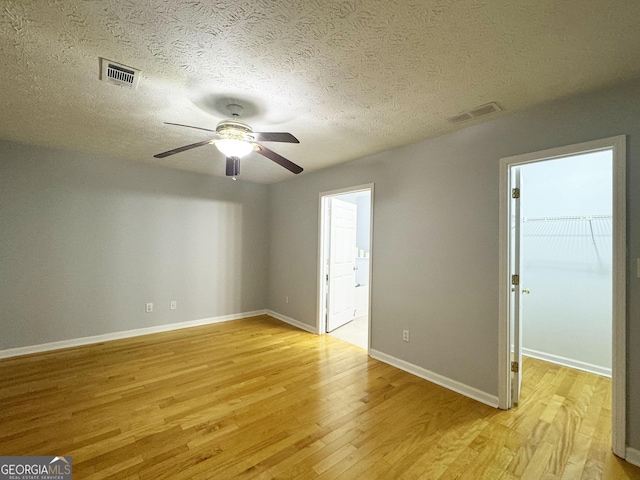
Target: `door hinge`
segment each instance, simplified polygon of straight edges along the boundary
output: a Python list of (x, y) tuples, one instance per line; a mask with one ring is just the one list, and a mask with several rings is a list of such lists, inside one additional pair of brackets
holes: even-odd
[(511, 361), (511, 372), (518, 373), (519, 369), (519, 365), (518, 362), (513, 361), (512, 363)]
[(514, 274), (513, 276), (512, 274), (512, 285), (519, 285), (519, 276), (518, 274)]
[(520, 189), (518, 188), (513, 188), (512, 191), (512, 198), (517, 199), (521, 198), (520, 197)]

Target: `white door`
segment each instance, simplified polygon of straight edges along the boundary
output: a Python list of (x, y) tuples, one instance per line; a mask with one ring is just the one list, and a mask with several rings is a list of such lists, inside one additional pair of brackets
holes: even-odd
[(518, 404), (521, 390), (522, 376), (522, 276), (523, 269), (522, 254), (521, 248), (522, 244), (522, 210), (523, 180), (520, 168), (514, 168), (514, 174), (512, 196), (512, 217), (513, 221), (512, 230), (512, 241), (513, 248), (511, 258), (512, 264), (510, 270), (512, 274), (512, 286), (511, 291), (513, 308), (512, 313), (513, 351), (511, 362), (512, 379), (511, 383), (512, 391), (511, 395), (512, 405)]
[(334, 198), (330, 198), (330, 231), (328, 271), (328, 298), (327, 333), (349, 322), (354, 318), (355, 302), (355, 267), (357, 205)]

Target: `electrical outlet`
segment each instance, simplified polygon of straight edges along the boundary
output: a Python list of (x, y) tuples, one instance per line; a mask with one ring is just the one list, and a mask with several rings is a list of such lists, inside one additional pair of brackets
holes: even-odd
[(153, 310), (153, 303), (146, 303), (145, 308), (145, 312), (147, 313), (151, 313)]
[(289, 298), (287, 295), (285, 298), (285, 303), (288, 304), (289, 302)]
[(171, 301), (170, 304), (170, 309), (172, 310), (176, 310), (177, 308), (177, 301)]
[(403, 330), (403, 341), (405, 342), (409, 342), (409, 330)]

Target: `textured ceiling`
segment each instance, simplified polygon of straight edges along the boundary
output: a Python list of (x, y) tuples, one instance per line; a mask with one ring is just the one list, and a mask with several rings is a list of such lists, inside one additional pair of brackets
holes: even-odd
[[(209, 138), (207, 132), (165, 125), (165, 121), (211, 128), (225, 116), (224, 106), (232, 100), (245, 106), (245, 120), (258, 131), (289, 131), (301, 139), (299, 145), (269, 143), (269, 147), (310, 171), (448, 132), (467, 125), (452, 126), (446, 119), (465, 110), (496, 100), (507, 114), (540, 103), (640, 76), (640, 2), (636, 0), (361, 0), (339, 1), (307, 0), (153, 0), (0, 0), (0, 138), (64, 149), (151, 163), (216, 175), (224, 175), (224, 159), (212, 144), (163, 159), (152, 158), (156, 153)], [(99, 81), (99, 56), (142, 70), (138, 89), (133, 91)], [(292, 178), (293, 174), (254, 153), (243, 160), (241, 179), (266, 183)]]

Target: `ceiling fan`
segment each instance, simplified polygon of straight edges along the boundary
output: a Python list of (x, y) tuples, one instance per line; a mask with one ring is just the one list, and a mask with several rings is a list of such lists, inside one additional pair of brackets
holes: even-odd
[(216, 138), (187, 145), (154, 155), (155, 158), (162, 158), (195, 148), (213, 143), (226, 157), (226, 175), (236, 179), (240, 172), (240, 159), (254, 151), (266, 157), (295, 174), (302, 172), (303, 168), (257, 142), (261, 141), (274, 142), (299, 143), (298, 139), (290, 133), (278, 132), (254, 132), (249, 125), (238, 120), (243, 108), (236, 104), (231, 104), (226, 107), (232, 115), (232, 119), (224, 120), (218, 123), (215, 130), (193, 126), (167, 122), (165, 124), (197, 129), (215, 133)]

